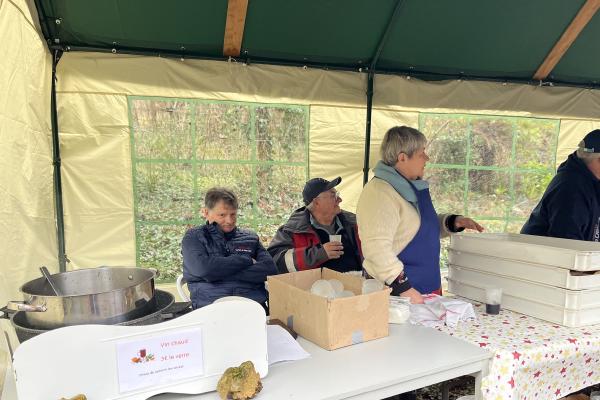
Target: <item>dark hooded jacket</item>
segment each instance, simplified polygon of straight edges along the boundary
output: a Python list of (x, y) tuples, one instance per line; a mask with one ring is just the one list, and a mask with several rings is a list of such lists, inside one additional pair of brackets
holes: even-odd
[(600, 203), (600, 182), (592, 173), (583, 161), (574, 153), (569, 156), (567, 160), (559, 166), (556, 176), (551, 181), (539, 203), (532, 212), (528, 220), (522, 228), (521, 233), (525, 234), (590, 241), (599, 241)]
[(183, 269), (183, 274), (188, 283), (193, 308), (203, 307), (222, 297), (229, 296), (240, 296), (254, 300), (264, 305), (267, 299), (267, 294), (264, 284), (266, 277), (277, 273), (273, 260), (260, 242), (258, 236), (252, 231), (238, 228), (228, 233), (224, 233), (215, 223), (199, 226), (188, 230), (182, 241)]
[(362, 256), (356, 221), (356, 216), (352, 213), (343, 210), (337, 216), (337, 234), (341, 234), (344, 253), (339, 259), (328, 259), (327, 254), (322, 244), (329, 242), (329, 234), (312, 226), (310, 219), (310, 212), (305, 206), (292, 213), (288, 221), (278, 229), (267, 250), (272, 256), (280, 273), (284, 273), (323, 267), (342, 272), (362, 270)]

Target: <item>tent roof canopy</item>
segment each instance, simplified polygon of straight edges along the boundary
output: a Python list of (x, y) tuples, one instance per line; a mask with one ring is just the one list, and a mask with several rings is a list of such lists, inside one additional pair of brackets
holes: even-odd
[[(366, 70), (370, 66), (379, 73), (407, 74), (429, 80), (455, 78), (531, 82), (540, 79), (536, 72), (553, 51), (556, 65), (548, 64), (550, 70), (540, 78), (550, 83), (590, 87), (600, 87), (600, 17), (595, 16), (600, 0), (514, 0), (492, 1), (470, 0), (447, 1), (443, 0), (314, 0), (292, 1), (270, 0), (179, 0), (172, 2), (161, 0), (35, 0), (44, 33), (50, 47), (73, 51), (106, 51), (226, 60), (231, 45), (237, 61), (277, 64), (303, 65), (333, 69)], [(588, 14), (581, 21), (578, 14)]]

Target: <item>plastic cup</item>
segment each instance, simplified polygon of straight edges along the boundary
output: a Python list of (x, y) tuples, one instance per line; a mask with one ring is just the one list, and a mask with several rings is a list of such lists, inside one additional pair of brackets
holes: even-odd
[(331, 285), (335, 291), (338, 294), (344, 291), (344, 286), (342, 282), (336, 279), (329, 279), (328, 281)]
[(383, 289), (384, 285), (378, 281), (374, 279), (368, 279), (362, 282), (362, 294), (367, 294), (375, 292)]
[(486, 313), (494, 315), (499, 314), (501, 307), (502, 292), (502, 288), (496, 287), (489, 287), (485, 289), (486, 305)]
[(342, 235), (338, 235), (340, 234), (336, 235), (329, 235), (329, 241), (332, 242), (341, 242), (342, 240)]
[(331, 299), (335, 298), (336, 294), (335, 290), (329, 281), (320, 279), (314, 282), (311, 288), (311, 293), (320, 296), (325, 297)]
[(495, 315), (499, 314), (500, 310), (500, 304), (486, 304), (486, 313), (491, 315)]
[(410, 304), (394, 303), (390, 302), (389, 309), (389, 323), (397, 324), (401, 324), (406, 322), (410, 317)]
[(348, 290), (344, 290), (339, 293), (336, 294), (336, 298), (340, 298), (353, 297), (354, 295), (355, 294), (351, 291)]

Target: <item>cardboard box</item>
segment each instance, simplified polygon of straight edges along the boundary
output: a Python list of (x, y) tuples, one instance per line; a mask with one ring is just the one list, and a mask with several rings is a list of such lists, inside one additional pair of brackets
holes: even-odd
[[(364, 295), (360, 294), (362, 289), (362, 278), (326, 269), (316, 269), (278, 275), (268, 277), (270, 317), (281, 320), (300, 335), (325, 349), (330, 350), (388, 336), (389, 300), (390, 288), (385, 288), (380, 291)], [(317, 279), (337, 279), (343, 283), (345, 289), (354, 292), (356, 296), (330, 300), (310, 293), (311, 286)]]

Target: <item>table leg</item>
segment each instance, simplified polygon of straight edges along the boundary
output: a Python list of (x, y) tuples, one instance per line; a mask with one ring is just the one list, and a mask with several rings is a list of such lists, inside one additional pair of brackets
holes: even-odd
[(16, 385), (14, 377), (12, 368), (7, 368), (5, 374), (5, 378), (3, 386), (0, 390), (0, 398), (7, 400), (17, 400)]
[(482, 370), (472, 375), (475, 379), (475, 399), (478, 400), (483, 400), (483, 396), (481, 387), (482, 383), (482, 378), (488, 374), (488, 367), (489, 367), (487, 362), (485, 362), (482, 366)]
[(450, 386), (448, 381), (444, 381), (441, 386), (442, 398), (442, 400), (449, 400), (449, 386)]

